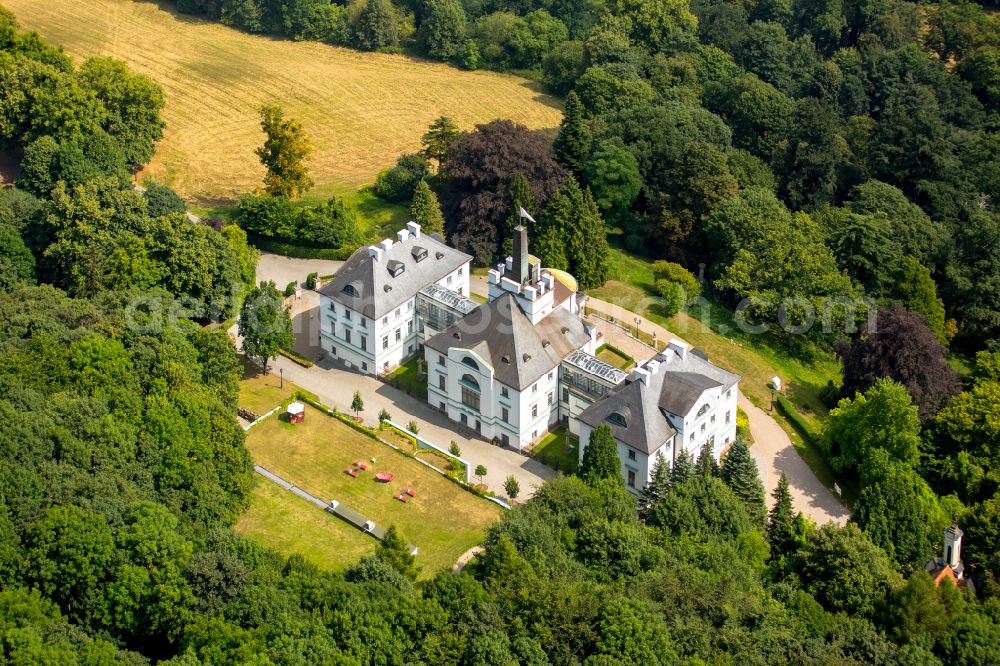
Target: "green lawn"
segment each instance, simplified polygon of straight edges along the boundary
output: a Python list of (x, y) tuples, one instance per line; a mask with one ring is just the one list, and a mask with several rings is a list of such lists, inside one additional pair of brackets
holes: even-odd
[[(247, 445), (255, 462), (323, 499), (336, 499), (385, 527), (396, 525), (405, 539), (419, 547), (418, 560), (422, 567), (422, 576), (429, 577), (444, 568), (451, 567), (460, 555), (483, 539), (485, 529), (499, 518), (502, 509), (489, 501), (476, 497), (418, 462), (307, 406), (304, 423), (291, 425), (278, 418), (270, 418), (248, 432)], [(369, 463), (369, 469), (355, 479), (343, 472), (357, 459)], [(406, 505), (393, 499), (404, 487), (412, 487), (418, 495)], [(378, 483), (373, 479), (376, 472), (392, 472), (396, 477), (391, 483)], [(303, 502), (303, 511), (311, 511), (313, 507)]]
[(244, 358), (244, 377), (240, 384), (240, 389), (237, 402), (238, 406), (251, 410), (260, 416), (279, 404), (290, 396), (298, 387), (288, 381), (284, 381), (283, 386), (280, 376), (276, 374), (265, 375), (260, 372), (259, 368)]
[(659, 311), (660, 301), (655, 292), (649, 261), (613, 247), (611, 253), (612, 278), (603, 287), (588, 292), (595, 297), (622, 306), (666, 328), (695, 346), (704, 349), (712, 361), (741, 375), (741, 390), (758, 406), (766, 407), (770, 401), (769, 380), (776, 375), (782, 378), (786, 394), (807, 420), (817, 427), (827, 411), (818, 398), (818, 391), (831, 379), (838, 384), (840, 380), (840, 365), (832, 353), (823, 354), (817, 358), (803, 359), (796, 357), (785, 342), (770, 334), (754, 335), (739, 330), (731, 310), (709, 300), (709, 307), (700, 311), (682, 312), (668, 318)]
[(596, 358), (624, 370), (628, 370), (635, 365), (635, 360), (623, 353), (605, 344), (599, 347), (596, 352)]
[(287, 556), (299, 554), (320, 567), (335, 570), (356, 563), (361, 556), (373, 553), (378, 541), (329, 513), (322, 510), (265, 479), (258, 477), (251, 499), (250, 508), (242, 515), (235, 528), (238, 532)]
[(534, 449), (534, 456), (540, 461), (566, 474), (575, 474), (578, 463), (578, 441), (563, 428), (558, 428), (545, 436)]
[(422, 364), (423, 359), (419, 356), (415, 356), (405, 363), (401, 365), (386, 376), (387, 380), (405, 392), (421, 400), (427, 400), (427, 385), (426, 378), (422, 376), (419, 369)]

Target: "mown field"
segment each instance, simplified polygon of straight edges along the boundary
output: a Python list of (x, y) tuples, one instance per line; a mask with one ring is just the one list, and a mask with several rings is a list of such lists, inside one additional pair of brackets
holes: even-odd
[(125, 0), (3, 0), (23, 26), (64, 47), (78, 61), (90, 55), (115, 56), (163, 87), (167, 101), (163, 117), (168, 126), (154, 158), (139, 179), (147, 176), (169, 184), (195, 204), (208, 207), (224, 206), (260, 183), (264, 172), (253, 151), (262, 142), (257, 113), (262, 104), (276, 104), (303, 123), (316, 148), (309, 164), (319, 194), (347, 194), (372, 181), (379, 170), (392, 164), (400, 153), (416, 150), (429, 122), (445, 113), (464, 129), (497, 118), (509, 118), (533, 128), (555, 128), (561, 119), (560, 102), (542, 92), (537, 84), (517, 77), (486, 72), (471, 72), (402, 56), (364, 53), (317, 43), (284, 41), (242, 33), (224, 26), (177, 14), (169, 3)]

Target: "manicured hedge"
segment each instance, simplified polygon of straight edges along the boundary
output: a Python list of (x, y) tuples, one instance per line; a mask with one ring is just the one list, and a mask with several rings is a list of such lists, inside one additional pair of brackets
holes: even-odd
[(340, 248), (311, 248), (263, 238), (258, 236), (251, 239), (252, 244), (260, 250), (285, 256), (299, 258), (343, 261), (350, 257), (357, 248), (356, 246), (348, 246)]
[(312, 367), (314, 364), (310, 361), (292, 351), (278, 348), (279, 353), (299, 365), (306, 368)]
[(817, 435), (810, 425), (806, 422), (789, 400), (781, 395), (777, 395), (776, 400), (779, 410), (806, 441), (811, 443), (815, 443), (817, 439)]

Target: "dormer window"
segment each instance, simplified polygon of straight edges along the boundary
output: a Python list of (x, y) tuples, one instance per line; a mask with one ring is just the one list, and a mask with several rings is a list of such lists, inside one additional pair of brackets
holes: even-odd
[(471, 368), (478, 370), (480, 369), (478, 365), (472, 357), (466, 356), (462, 359), (462, 363)]
[(423, 247), (419, 246), (414, 246), (411, 250), (411, 254), (415, 261), (415, 262), (419, 263), (427, 257), (428, 253), (427, 249)]
[(405, 268), (405, 264), (396, 260), (392, 260), (387, 263), (387, 269), (390, 275), (394, 278), (398, 277), (404, 272)]
[(617, 412), (613, 412), (607, 416), (605, 420), (610, 423), (622, 427), (629, 427), (625, 418), (621, 413)]
[(342, 289), (342, 293), (352, 298), (359, 298), (359, 293), (356, 287), (352, 284), (346, 284)]

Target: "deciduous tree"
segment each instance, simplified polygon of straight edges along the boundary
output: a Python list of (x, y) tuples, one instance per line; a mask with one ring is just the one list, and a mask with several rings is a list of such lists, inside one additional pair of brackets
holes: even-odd
[(851, 396), (872, 386), (878, 379), (886, 377), (901, 383), (909, 393), (920, 412), (921, 421), (925, 422), (931, 419), (951, 397), (958, 394), (960, 387), (958, 375), (945, 358), (945, 348), (923, 318), (897, 306), (879, 309), (874, 329), (851, 343), (838, 346), (837, 351), (844, 364), (843, 396)]
[(291, 320), (288, 312), (284, 307), (283, 300), (273, 281), (262, 282), (249, 293), (241, 309), (238, 329), (243, 341), (243, 350), (247, 357), (260, 364), (267, 373), (269, 361), (277, 357), (279, 349), (290, 349), (294, 342)]
[(266, 136), (264, 144), (255, 151), (267, 171), (264, 181), (264, 189), (273, 196), (285, 196), (293, 198), (309, 189), (313, 183), (306, 169), (304, 162), (313, 149), (299, 121), (285, 118), (280, 108), (273, 106), (265, 106), (260, 109), (261, 127)]

